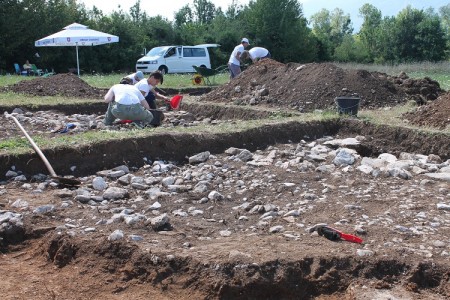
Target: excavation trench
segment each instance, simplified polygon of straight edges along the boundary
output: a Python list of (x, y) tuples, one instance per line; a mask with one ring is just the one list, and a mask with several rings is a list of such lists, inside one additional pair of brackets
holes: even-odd
[[(24, 229), (2, 237), (1, 250), (28, 265), (44, 265), (33, 270), (35, 276), (45, 278), (51, 274), (55, 276), (43, 286), (35, 286), (42, 300), (53, 295), (69, 299), (74, 292), (81, 294), (80, 284), (88, 297), (93, 298), (114, 294), (118, 300), (133, 294), (138, 300), (150, 297), (161, 299), (340, 299), (370, 299), (405, 296), (416, 299), (444, 299), (450, 295), (449, 268), (442, 258), (436, 262), (408, 257), (407, 247), (390, 251), (392, 256), (356, 256), (359, 245), (348, 243), (336, 243), (304, 233), (294, 241), (258, 230), (240, 233), (243, 225), (237, 221), (239, 214), (224, 213), (219, 222), (220, 209), (231, 211), (234, 204), (230, 201), (223, 204), (212, 203), (210, 215), (189, 222), (172, 217), (173, 229), (166, 232), (157, 232), (141, 224), (122, 228), (136, 232), (145, 237), (143, 244), (107, 240), (106, 236), (121, 225), (110, 224), (91, 237), (84, 230), (81, 235), (62, 230), (55, 234), (56, 223), (65, 223), (68, 218), (92, 220), (93, 224), (103, 217), (102, 207), (95, 208), (100, 215), (94, 218), (86, 211), (94, 211), (85, 204), (77, 205), (73, 215), (63, 210), (51, 215), (27, 215)], [(87, 176), (122, 165), (136, 171), (152, 160), (176, 161), (180, 166), (186, 163), (189, 156), (205, 151), (219, 155), (231, 147), (244, 148), (252, 152), (279, 144), (291, 144), (314, 141), (325, 136), (340, 138), (360, 136), (366, 137), (356, 149), (361, 156), (374, 157), (386, 152), (398, 155), (403, 152), (438, 155), (442, 160), (450, 159), (449, 135), (424, 133), (413, 130), (372, 124), (355, 118), (307, 122), (288, 121), (232, 132), (213, 134), (206, 132), (183, 134), (157, 133), (147, 137), (95, 143), (87, 147), (64, 147), (44, 151), (57, 173), (62, 175)], [(182, 107), (197, 116), (207, 116), (215, 119), (238, 120), (264, 119), (274, 116), (272, 112), (238, 107), (190, 103)], [(35, 153), (0, 156), (0, 174), (4, 174), (13, 167), (28, 175), (47, 172), (45, 166)], [(329, 216), (337, 218), (344, 212), (329, 212), (338, 201), (352, 203), (362, 201), (356, 196), (336, 197), (316, 210), (316, 214), (324, 213), (323, 217), (305, 216), (305, 223), (317, 223)], [(100, 113), (105, 107), (101, 104), (79, 106), (73, 105), (47, 108), (65, 113)], [(376, 240), (380, 245), (398, 237), (389, 229), (379, 234), (372, 231), (365, 240)], [(315, 184), (324, 179), (318, 173), (283, 179)], [(168, 200), (175, 211), (184, 202), (195, 204), (198, 199), (190, 195)], [(0, 271), (21, 274), (20, 262), (0, 266)], [(272, 199), (292, 197), (296, 201), (299, 196), (281, 189), (273, 191)], [(217, 235), (219, 231), (234, 226), (236, 234), (226, 238)], [(412, 235), (402, 235), (406, 242), (421, 244), (420, 238)], [(334, 186), (346, 186), (347, 182), (338, 179)], [(33, 197), (33, 201), (43, 201), (38, 195)], [(145, 209), (136, 202), (138, 212)], [(381, 179), (388, 187), (390, 179)], [(380, 202), (374, 204), (373, 208), (385, 204)], [(384, 235), (390, 238), (383, 241)], [(363, 186), (369, 183), (362, 181)]]
[[(41, 244), (41, 248), (52, 263), (62, 271), (69, 264), (77, 266), (87, 277), (95, 274), (89, 270), (89, 266), (95, 265), (97, 269), (107, 270), (126, 290), (134, 285), (161, 291), (161, 295), (174, 293), (183, 298), (193, 295), (205, 299), (317, 299), (326, 295), (344, 296), (348, 297), (358, 295), (358, 297), (373, 295), (370, 290), (389, 291), (395, 285), (404, 290), (404, 296), (409, 293), (416, 293), (417, 300), (432, 293), (437, 295), (448, 293), (449, 275), (448, 266), (423, 262), (416, 263), (399, 261), (392, 259), (360, 259), (343, 255), (333, 256), (308, 255), (302, 257), (301, 253), (285, 258), (277, 258), (260, 261), (238, 256), (231, 259), (214, 259), (214, 248), (226, 247), (226, 243), (215, 245), (203, 254), (204, 259), (193, 258), (181, 252), (175, 256), (162, 252), (154, 251), (147, 253), (138, 247), (122, 242), (102, 243), (77, 239), (59, 235), (48, 235)], [(358, 287), (355, 281), (363, 283), (371, 281), (374, 286)], [(246, 251), (249, 246), (242, 245), (242, 251)]]
[[(184, 163), (188, 157), (200, 152), (207, 151), (213, 154), (222, 152), (231, 147), (244, 148), (253, 151), (278, 143), (296, 143), (303, 139), (309, 141), (325, 136), (348, 136), (363, 135), (368, 137), (361, 145), (358, 150), (363, 156), (376, 156), (385, 152), (397, 154), (404, 152), (439, 155), (444, 160), (450, 158), (449, 136), (445, 134), (423, 133), (415, 130), (383, 125), (375, 125), (356, 119), (339, 119), (339, 120), (303, 122), (281, 122), (271, 125), (264, 125), (252, 129), (213, 134), (206, 132), (188, 134), (174, 133), (157, 133), (147, 137), (117, 140), (113, 141), (100, 141), (84, 147), (61, 147), (57, 149), (44, 149), (43, 152), (50, 161), (57, 174), (66, 175), (83, 176), (91, 174), (101, 170), (112, 168), (122, 163), (134, 168), (139, 168), (149, 161), (160, 159)], [(242, 107), (200, 103), (183, 104), (183, 109), (190, 112), (197, 117), (208, 117), (220, 120), (241, 120), (264, 119), (274, 115), (290, 117), (293, 113), (251, 109)], [(2, 179), (11, 166), (27, 175), (47, 172), (45, 166), (36, 153), (31, 152), (18, 155), (12, 155), (4, 154), (0, 156), (0, 174)], [(103, 103), (92, 103), (80, 105), (73, 104), (58, 106), (23, 107), (24, 109), (32, 111), (49, 109), (67, 114), (77, 113), (82, 114), (100, 114), (104, 107)], [(147, 157), (147, 162), (142, 158)], [(2, 110), (7, 111), (7, 107)]]

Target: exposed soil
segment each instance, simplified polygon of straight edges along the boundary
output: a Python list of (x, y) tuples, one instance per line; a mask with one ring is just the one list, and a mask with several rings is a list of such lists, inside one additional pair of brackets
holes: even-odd
[(30, 80), (24, 80), (11, 86), (4, 88), (4, 90), (34, 96), (61, 96), (77, 98), (94, 98), (101, 99), (105, 94), (107, 90), (103, 89), (95, 88), (91, 86), (72, 73), (64, 73), (46, 77), (40, 77)]
[(427, 100), (435, 100), (442, 91), (438, 83), (428, 78), (420, 79), (411, 79), (404, 72), (398, 76), (390, 76), (386, 74), (377, 72), (370, 72), (363, 70), (345, 70), (329, 63), (314, 63), (302, 65), (294, 63), (284, 64), (268, 59), (251, 65), (236, 78), (203, 96), (203, 100), (241, 104), (264, 105), (275, 107), (293, 108), (302, 111), (310, 111), (316, 109), (326, 109), (335, 108), (334, 98), (339, 97), (357, 97), (361, 98), (360, 107), (367, 109), (388, 106), (393, 106), (404, 103), (410, 100), (414, 100), (419, 103), (423, 103)]
[[(91, 86), (77, 76), (71, 73), (63, 73), (47, 77), (40, 77), (30, 80), (24, 80), (10, 86), (0, 88), (0, 91), (18, 93), (31, 96), (60, 96), (76, 98), (102, 99), (106, 93), (108, 89), (96, 88)], [(181, 91), (188, 94), (203, 94), (210, 91), (211, 87), (205, 87), (203, 88), (183, 88)], [(174, 94), (178, 93), (180, 90), (168, 88), (160, 91), (161, 93)]]
[(413, 112), (405, 114), (405, 118), (413, 124), (426, 127), (433, 127), (441, 129), (445, 129), (446, 127), (450, 126), (450, 92), (447, 92), (434, 101), (432, 101), (425, 105), (419, 107)]
[[(398, 105), (413, 100), (420, 105), (431, 104), (442, 94), (444, 98), (436, 104), (424, 106), (406, 117), (414, 124), (443, 128), (448, 125), (448, 95), (442, 90), (437, 82), (429, 78), (415, 79), (409, 78), (407, 74), (402, 71), (397, 77), (378, 72), (370, 72), (363, 70), (345, 70), (329, 63), (294, 64), (296, 63), (283, 64), (271, 59), (267, 59), (251, 65), (238, 77), (223, 85), (212, 90), (208, 87), (178, 90), (164, 89), (164, 93), (171, 94), (182, 93), (192, 95), (204, 94), (199, 101), (232, 103), (243, 105), (253, 105), (272, 108), (286, 108), (298, 110), (302, 112), (311, 111), (315, 109), (336, 109), (335, 97), (360, 97), (360, 108), (367, 109)], [(8, 91), (29, 95), (48, 96), (58, 95), (76, 98), (102, 99), (107, 90), (92, 87), (72, 73), (68, 73), (47, 77), (24, 81), (2, 89)]]
[[(11, 170), (28, 177), (25, 181), (10, 179), (0, 184), (0, 213), (13, 212), (23, 216), (23, 226), (0, 217), (0, 250), (3, 254), (0, 265), (2, 299), (351, 299), (448, 299), (450, 295), (450, 211), (435, 208), (438, 203), (450, 204), (450, 182), (431, 179), (419, 172), (408, 179), (390, 176), (385, 172), (378, 177), (355, 170), (362, 157), (374, 158), (383, 153), (424, 161), (420, 166), (429, 171), (448, 167), (450, 156), (450, 137), (446, 134), (421, 134), (414, 130), (371, 125), (356, 119), (338, 121), (275, 124), (233, 133), (161, 134), (82, 147), (69, 146), (44, 152), (59, 175), (75, 175), (82, 183), (80, 188), (58, 186), (40, 173), (48, 174), (37, 154), (0, 155), (0, 179)], [(251, 66), (240, 77), (202, 97), (197, 105), (183, 107), (198, 121), (210, 118), (232, 122), (252, 118), (265, 118), (273, 107), (291, 108), (304, 111), (331, 108), (337, 96), (360, 96), (362, 107), (371, 108), (396, 105), (413, 99), (418, 102), (431, 100), (407, 118), (415, 124), (439, 127), (449, 118), (433, 106), (448, 107), (448, 94), (436, 98), (444, 92), (431, 80), (409, 80), (405, 74), (395, 78), (376, 73), (342, 70), (330, 64), (286, 65), (268, 60)], [(330, 137), (342, 138), (358, 137), (360, 144), (352, 148), (360, 156), (354, 166), (323, 170), (333, 164), (332, 148), (323, 160), (307, 159), (305, 154), (317, 145), (321, 150)], [(7, 88), (31, 94), (48, 90), (35, 84), (70, 79), (69, 87), (59, 89), (64, 83), (55, 83), (46, 95), (63, 95), (63, 90), (78, 92), (82, 89), (86, 96), (68, 93), (68, 97), (101, 98), (105, 92), (87, 86), (76, 76), (63, 74), (29, 81)], [(364, 244), (331, 241), (304, 230), (317, 223), (327, 223), (343, 231), (363, 237)], [(104, 177), (109, 187), (126, 188), (129, 193), (125, 197), (108, 200), (93, 184), (96, 177)], [(252, 165), (232, 156), (230, 147), (249, 150), (255, 158), (260, 156), (262, 165)], [(33, 135), (51, 129), (32, 116), (26, 128)], [(187, 163), (189, 157), (205, 150), (213, 154), (201, 164)], [(160, 229), (148, 220), (167, 212), (170, 225)], [(19, 133), (13, 124), (0, 132), (0, 140)], [(128, 175), (119, 179), (112, 175), (118, 166), (127, 167)], [(207, 105), (206, 101), (252, 105), (248, 107)], [(122, 230), (126, 238), (113, 241), (110, 235), (116, 230)], [(102, 107), (93, 105), (78, 113), (95, 114)], [(243, 208), (247, 203), (261, 207), (253, 213)], [(209, 186), (205, 192), (193, 191), (200, 182)], [(61, 107), (53, 107), (55, 115), (70, 114)], [(282, 214), (297, 208), (300, 212), (287, 217)], [(135, 215), (141, 219), (134, 224), (126, 215)], [(413, 91), (419, 82), (427, 88)], [(37, 209), (51, 206), (51, 210), (41, 213)], [(222, 198), (209, 195), (213, 191), (220, 193)], [(162, 172), (162, 166), (173, 166)], [(158, 201), (160, 208), (151, 208)], [(29, 114), (39, 116), (38, 110)]]

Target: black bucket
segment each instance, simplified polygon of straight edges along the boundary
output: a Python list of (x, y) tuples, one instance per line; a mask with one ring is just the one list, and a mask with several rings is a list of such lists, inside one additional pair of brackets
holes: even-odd
[(160, 126), (162, 122), (164, 119), (164, 115), (162, 111), (154, 109), (151, 109), (150, 112), (152, 113), (153, 117), (153, 118), (150, 124), (156, 127), (156, 126)]
[(348, 114), (346, 115), (356, 116), (358, 112), (359, 107), (360, 99), (359, 97), (336, 97), (335, 100), (336, 105), (337, 103), (338, 113), (341, 114)]

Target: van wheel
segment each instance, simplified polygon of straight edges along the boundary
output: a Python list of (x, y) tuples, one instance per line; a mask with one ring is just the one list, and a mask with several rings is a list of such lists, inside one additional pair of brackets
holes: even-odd
[(161, 66), (157, 69), (163, 74), (167, 74), (168, 72), (168, 68), (165, 66)]

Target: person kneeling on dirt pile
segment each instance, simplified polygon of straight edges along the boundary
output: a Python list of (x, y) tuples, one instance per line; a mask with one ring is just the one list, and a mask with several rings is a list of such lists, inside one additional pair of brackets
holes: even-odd
[(141, 121), (143, 126), (150, 124), (153, 120), (153, 115), (149, 110), (150, 108), (145, 98), (136, 86), (125, 84), (116, 84), (110, 88), (104, 98), (104, 102), (109, 103), (104, 122), (105, 125), (112, 125), (115, 119), (138, 121)]

